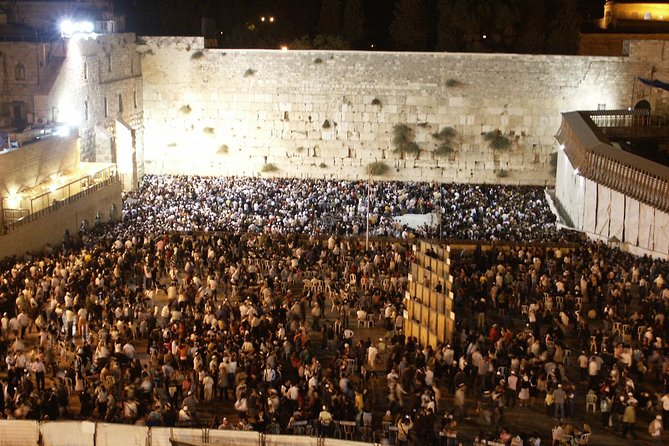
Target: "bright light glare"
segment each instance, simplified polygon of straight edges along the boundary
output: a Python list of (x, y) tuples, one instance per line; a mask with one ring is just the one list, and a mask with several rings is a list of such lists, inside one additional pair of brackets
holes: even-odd
[(560, 144), (559, 148), (562, 150), (566, 149), (565, 148), (565, 144)]
[(89, 21), (74, 22), (66, 19), (61, 22), (59, 28), (63, 37), (70, 37), (75, 34), (89, 34), (93, 33), (95, 28), (93, 23)]
[(288, 51), (288, 47), (284, 45), (285, 46), (281, 46), (281, 50), (284, 51)]
[(67, 125), (62, 125), (58, 127), (57, 127), (55, 132), (53, 133), (57, 136), (62, 137), (69, 137), (70, 135), (70, 127)]
[(574, 175), (578, 176), (579, 174), (580, 176), (580, 171), (577, 167), (575, 170), (574, 168)]
[(21, 198), (20, 196), (16, 194), (11, 194), (7, 199), (7, 207), (10, 209), (16, 209), (20, 208), (21, 202)]

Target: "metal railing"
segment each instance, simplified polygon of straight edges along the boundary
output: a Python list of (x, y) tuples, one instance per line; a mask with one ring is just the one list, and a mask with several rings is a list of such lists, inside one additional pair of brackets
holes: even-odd
[(116, 166), (112, 166), (87, 176), (68, 183), (52, 191), (48, 191), (34, 197), (30, 198), (30, 209), (3, 209), (3, 215), (4, 223), (3, 233), (7, 233), (26, 224), (34, 221), (62, 207), (72, 203), (83, 197), (96, 192), (115, 182), (120, 181)]

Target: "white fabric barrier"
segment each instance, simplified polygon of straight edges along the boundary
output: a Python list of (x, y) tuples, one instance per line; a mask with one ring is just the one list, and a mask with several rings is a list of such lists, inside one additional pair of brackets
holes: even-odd
[(625, 225), (625, 238), (624, 242), (634, 245), (638, 245), (639, 233), (639, 203), (636, 199), (626, 198)]
[(55, 421), (53, 422), (43, 422), (40, 427), (42, 435), (42, 446), (90, 446), (94, 444), (96, 424), (91, 422), (63, 421)]
[(655, 210), (655, 223), (654, 246), (654, 250), (659, 253), (666, 254), (669, 252), (669, 214), (662, 212), (658, 210)]
[[(216, 430), (210, 430), (209, 433), (210, 442), (215, 443), (223, 444), (231, 446), (258, 446), (259, 444), (260, 435), (258, 432), (246, 431)], [(285, 444), (289, 445), (292, 443), (287, 443)]]
[(654, 229), (655, 213), (655, 209), (645, 204), (640, 203), (639, 221), (639, 247), (643, 249), (653, 250)]
[(27, 420), (0, 420), (0, 446), (17, 446), (34, 445), (38, 444), (39, 438), (39, 424), (37, 421)]
[(145, 446), (147, 443), (149, 427), (120, 424), (114, 424), (98, 423), (96, 431), (96, 441), (95, 446)]
[(611, 189), (601, 185), (598, 185), (597, 215), (596, 229), (595, 233), (605, 238), (608, 238), (609, 232), (611, 205)]
[(597, 214), (597, 201), (598, 187), (596, 183), (590, 180), (586, 179), (585, 182), (584, 215), (583, 219), (582, 230), (589, 233), (594, 233), (596, 224)]
[(615, 237), (621, 242), (623, 238), (623, 230), (625, 223), (625, 196), (619, 192), (611, 190), (611, 195), (610, 225), (609, 233), (609, 237)]
[(179, 440), (196, 443), (202, 442), (203, 429), (197, 429), (176, 428), (162, 427), (152, 427), (150, 431), (151, 441), (149, 446), (171, 446), (170, 438), (174, 438)]

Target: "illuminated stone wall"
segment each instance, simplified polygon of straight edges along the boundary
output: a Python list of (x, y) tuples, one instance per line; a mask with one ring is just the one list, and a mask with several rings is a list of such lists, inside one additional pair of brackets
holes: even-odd
[[(645, 49), (632, 51), (629, 58), (482, 54), (219, 50), (204, 49), (201, 38), (141, 38), (142, 69), (144, 82), (145, 170), (150, 173), (259, 175), (266, 163), (278, 169), (266, 175), (331, 178), (366, 178), (369, 162), (382, 161), (392, 168), (384, 177), (389, 179), (491, 183), (551, 184), (555, 181), (549, 155), (556, 150), (554, 135), (560, 125), (560, 112), (578, 109), (617, 108), (630, 106), (634, 77), (649, 71), (658, 50), (657, 42), (645, 42)], [(415, 133), (415, 140), (422, 149), (418, 158), (410, 154), (403, 159), (393, 152), (393, 125), (405, 122)], [(446, 126), (456, 129), (455, 152), (444, 158), (434, 155), (437, 142), (431, 135)], [(482, 134), (496, 130), (511, 141), (510, 150), (493, 150)], [(644, 94), (642, 88), (636, 88), (636, 96)]]
[(141, 68), (138, 54), (135, 49), (135, 34), (111, 34), (88, 39), (72, 39), (67, 42), (67, 58), (49, 95), (45, 100), (58, 111), (58, 119), (79, 126), (81, 139), (81, 161), (115, 162), (114, 145), (107, 143), (115, 138), (115, 120), (119, 118), (135, 130), (139, 147), (143, 144), (142, 117), (143, 100)]

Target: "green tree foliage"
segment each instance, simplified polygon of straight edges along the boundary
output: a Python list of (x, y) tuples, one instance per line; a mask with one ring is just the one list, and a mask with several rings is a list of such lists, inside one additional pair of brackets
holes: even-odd
[(394, 153), (399, 153), (402, 157), (405, 154), (413, 154), (418, 155), (420, 152), (420, 148), (413, 139), (414, 136), (413, 131), (407, 124), (402, 123), (394, 124), (393, 131), (393, 137), (392, 141), (394, 146), (395, 146)]
[(312, 39), (305, 35), (300, 38), (295, 40), (288, 45), (290, 49), (301, 50), (319, 49), (324, 50), (345, 50), (350, 49), (350, 43), (341, 37), (342, 36), (324, 35), (320, 34)]
[(322, 0), (321, 9), (318, 25), (318, 33), (326, 35), (340, 35), (342, 28), (342, 0)]
[(577, 0), (506, 0), (502, 2), (495, 0), (438, 0), (439, 16), (437, 49), (450, 51), (498, 52), (539, 53), (574, 54), (577, 50), (581, 16)]
[(365, 21), (364, 4), (363, 0), (347, 0), (344, 11), (342, 33), (343, 37), (355, 47), (361, 43), (365, 33)]
[(439, 132), (432, 134), (433, 138), (439, 141), (439, 145), (435, 150), (435, 154), (439, 156), (443, 156), (448, 155), (454, 151), (454, 148), (456, 133), (455, 129), (451, 127), (443, 127)]
[(395, 4), (393, 21), (390, 26), (389, 33), (394, 45), (395, 49), (406, 51), (423, 51), (427, 50), (429, 34), (428, 30), (429, 26), (427, 14), (426, 0), (398, 0)]

